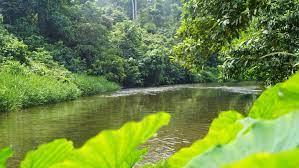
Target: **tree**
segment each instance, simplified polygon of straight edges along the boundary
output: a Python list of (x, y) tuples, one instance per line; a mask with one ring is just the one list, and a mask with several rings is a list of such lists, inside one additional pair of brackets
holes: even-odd
[[(182, 62), (186, 67), (200, 71), (206, 69), (207, 65), (216, 54), (220, 64), (224, 61), (222, 68), (223, 79), (258, 79), (270, 82), (278, 82), (285, 79), (294, 72), (294, 56), (288, 57), (292, 54), (295, 54), (296, 43), (298, 35), (297, 20), (298, 3), (296, 0), (288, 1), (281, 1), (269, 0), (265, 1), (255, 0), (241, 0), (225, 1), (215, 0), (211, 1), (203, 0), (192, 0), (188, 1), (184, 1), (183, 10), (183, 17), (181, 25), (177, 32), (180, 42), (174, 46), (174, 51), (176, 58)], [(285, 57), (278, 57), (276, 53), (274, 58), (269, 60), (270, 56), (262, 57), (274, 52), (280, 52), (292, 53)], [(270, 65), (275, 62), (275, 66), (263, 66)], [(287, 63), (287, 66), (282, 65)]]

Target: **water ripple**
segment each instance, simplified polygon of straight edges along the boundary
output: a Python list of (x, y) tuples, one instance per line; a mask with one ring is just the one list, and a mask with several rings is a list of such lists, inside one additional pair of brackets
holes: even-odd
[(192, 89), (211, 90), (211, 89), (218, 90), (222, 90), (228, 92), (244, 94), (253, 94), (257, 95), (261, 93), (262, 91), (259, 86), (253, 85), (245, 86), (239, 87), (241, 86), (204, 86), (200, 84), (188, 84), (184, 85), (180, 85), (168, 86), (156, 87), (140, 88), (124, 89), (109, 95), (103, 95), (103, 97), (118, 97), (134, 95), (138, 94), (147, 95), (155, 95), (161, 92), (172, 91), (174, 91), (184, 89)]

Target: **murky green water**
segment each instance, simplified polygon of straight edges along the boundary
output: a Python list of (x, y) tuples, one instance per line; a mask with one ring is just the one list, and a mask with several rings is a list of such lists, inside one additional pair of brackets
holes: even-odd
[(232, 109), (238, 110), (245, 113), (256, 98), (260, 90), (255, 85), (241, 84), (226, 86), (224, 87), (211, 84), (207, 85), (199, 84), (195, 85), (182, 85), (167, 87), (150, 88), (140, 89), (127, 89), (113, 94), (88, 97), (83, 98), (70, 102), (31, 108), (21, 111), (0, 114), (0, 148), (7, 146), (12, 146), (15, 152), (13, 158), (9, 160), (9, 167), (16, 167), (26, 151), (36, 148), (38, 144), (46, 143), (57, 138), (66, 138), (72, 140), (78, 148), (81, 145), (88, 139), (104, 129), (111, 129), (118, 128), (127, 121), (140, 119), (146, 115), (160, 111), (166, 111), (172, 114), (172, 118), (171, 123), (160, 131), (157, 136), (144, 145), (150, 149), (150, 154), (145, 158), (146, 162), (151, 162), (169, 157), (173, 153), (181, 148), (189, 145), (196, 139), (201, 138), (205, 135), (212, 120), (217, 116), (220, 111)]

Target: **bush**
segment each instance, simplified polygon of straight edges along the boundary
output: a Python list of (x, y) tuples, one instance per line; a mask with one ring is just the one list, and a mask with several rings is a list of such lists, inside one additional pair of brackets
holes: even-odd
[(21, 41), (20, 41), (14, 36), (9, 33), (4, 27), (0, 21), (0, 62), (4, 61), (3, 60), (3, 57), (12, 57), (15, 59), (20, 61), (21, 62), (26, 62), (26, 57), (28, 54), (28, 46)]
[(141, 68), (143, 67), (139, 67), (140, 62), (136, 59), (132, 58), (130, 58), (126, 60), (125, 65), (126, 72), (125, 73), (126, 76), (123, 82), (123, 85), (127, 87), (142, 86), (144, 83), (143, 79), (141, 75)]
[(116, 83), (110, 82), (104, 78), (102, 77), (89, 76), (82, 74), (76, 74), (74, 75), (73, 76), (73, 81), (78, 87), (82, 92), (83, 95), (93, 95), (98, 93), (109, 92), (117, 90), (120, 88)]

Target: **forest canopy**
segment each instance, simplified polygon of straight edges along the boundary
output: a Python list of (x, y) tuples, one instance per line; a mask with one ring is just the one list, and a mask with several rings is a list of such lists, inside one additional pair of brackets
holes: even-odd
[[(56, 1), (37, 0), (1, 0), (0, 11), (3, 17), (2, 28), (8, 31), (12, 36), (28, 46), (28, 50), (32, 52), (43, 50), (49, 52), (54, 61), (60, 64), (73, 73), (86, 73), (90, 75), (103, 76), (108, 79), (126, 87), (147, 86), (153, 86), (169, 84), (216, 81), (241, 80), (258, 80), (263, 81), (267, 84), (273, 84), (285, 80), (298, 69), (298, 4), (296, 0), (286, 1), (266, 0), (268, 1), (250, 0), (220, 1), (192, 0), (188, 1), (168, 0), (63, 0)], [(19, 55), (12, 55), (19, 61), (24, 62)], [(7, 53), (0, 53), (1, 57), (8, 57)], [(22, 54), (22, 48), (18, 48)]]
[[(69, 0), (50, 1), (46, 0), (31, 0), (27, 1), (17, 0), (2, 0), (0, 6), (0, 10), (3, 16), (3, 31), (8, 30), (9, 34), (20, 43), (27, 45), (26, 50), (20, 46), (15, 46), (18, 54), (11, 54), (12, 58), (26, 64), (25, 55), (19, 55), (25, 52), (38, 52), (40, 51), (47, 52), (54, 61), (63, 66), (68, 70), (74, 73), (85, 73), (90, 75), (103, 76), (109, 80), (116, 82), (126, 87), (143, 86), (152, 86), (170, 84), (195, 82), (201, 80), (198, 76), (192, 73), (178, 64), (168, 59), (175, 40), (172, 38), (179, 24), (181, 9), (181, 5), (179, 1), (169, 0), (147, 1), (148, 0), (138, 1), (138, 18), (132, 21), (131, 1), (112, 1), (108, 0), (92, 1), (77, 0), (73, 1)], [(0, 53), (1, 57), (9, 57), (8, 53)], [(27, 58), (31, 57), (31, 53)]]
[[(183, 3), (183, 9), (181, 25), (177, 33), (180, 40), (174, 47), (176, 58), (182, 62), (185, 66), (200, 72), (205, 70), (210, 67), (218, 67), (221, 80), (235, 79), (238, 80), (259, 80), (264, 81), (268, 84), (280, 82), (286, 79), (298, 69), (299, 13), (299, 2), (296, 0), (234, 0), (230, 1), (212, 0), (185, 0)], [(210, 64), (216, 60), (217, 64)]]

